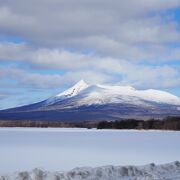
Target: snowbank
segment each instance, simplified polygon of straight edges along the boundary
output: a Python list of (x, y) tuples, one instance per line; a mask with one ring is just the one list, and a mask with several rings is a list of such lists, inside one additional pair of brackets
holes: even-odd
[(177, 161), (172, 163), (161, 165), (159, 165), (151, 164), (143, 166), (108, 166), (93, 168), (90, 167), (76, 168), (70, 171), (66, 172), (52, 172), (44, 171), (40, 169), (34, 169), (33, 171), (29, 172), (17, 172), (17, 173), (0, 176), (0, 180), (54, 180), (159, 180), (163, 179), (174, 180), (179, 180), (180, 178), (180, 162)]

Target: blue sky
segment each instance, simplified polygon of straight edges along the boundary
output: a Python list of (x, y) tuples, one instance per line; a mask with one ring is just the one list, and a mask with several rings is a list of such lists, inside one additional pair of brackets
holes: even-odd
[(153, 88), (167, 91), (180, 97), (180, 0), (163, 1), (159, 0), (154, 1), (150, 0), (137, 1), (133, 0), (121, 1), (112, 0), (114, 1), (102, 0), (98, 1), (66, 0), (59, 1), (53, 0), (34, 0), (30, 1), (16, 0), (1, 0), (0, 5), (0, 109), (2, 109), (37, 102), (45, 99), (69, 87), (83, 78), (89, 84), (103, 83), (108, 84), (128, 85), (133, 86), (138, 89), (144, 89)]

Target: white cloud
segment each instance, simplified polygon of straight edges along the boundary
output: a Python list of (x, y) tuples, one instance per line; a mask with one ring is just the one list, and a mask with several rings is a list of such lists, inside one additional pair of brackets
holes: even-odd
[(124, 79), (124, 83), (129, 83), (135, 86), (143, 88), (168, 88), (179, 87), (180, 85), (180, 74), (179, 67), (172, 67), (167, 65), (161, 66), (142, 66), (144, 65), (139, 66), (135, 65), (136, 66), (129, 66), (129, 69)]
[(64, 87), (77, 82), (81, 79), (84, 79), (87, 83), (91, 84), (102, 83), (107, 82), (113, 80), (113, 77), (108, 75), (104, 73), (93, 71), (88, 70), (84, 71), (83, 70), (79, 71), (69, 71), (61, 75), (57, 74), (46, 74), (34, 73), (20, 69), (12, 67), (7, 68), (5, 69), (2, 67), (0, 67), (0, 75), (1, 81), (4, 77), (5, 78), (13, 79), (18, 84), (16, 85), (21, 87), (36, 88), (50, 88), (48, 89), (54, 88), (58, 88), (62, 86)]
[[(2, 0), (0, 3), (0, 34), (9, 37), (19, 37), (28, 42), (19, 44), (3, 42), (0, 43), (0, 62), (5, 61), (17, 63), (16, 68), (10, 66), (8, 69), (0, 68), (0, 76), (3, 78), (10, 78), (16, 81), (17, 84), (24, 87), (45, 88), (49, 88), (72, 84), (81, 79), (83, 79), (91, 83), (116, 83), (132, 85), (141, 88), (155, 88), (180, 87), (180, 76), (179, 65), (174, 65), (168, 62), (180, 61), (180, 49), (170, 45), (180, 43), (180, 39), (179, 24), (173, 19), (173, 15), (164, 12), (174, 8), (180, 7), (180, 0), (174, 0), (169, 1), (161, 0), (142, 0), (138, 1), (134, 0), (121, 1), (111, 0), (88, 1), (82, 0), (59, 0), (33, 0), (29, 1), (17, 0)], [(61, 74), (51, 74), (46, 70), (59, 70), (64, 72)], [(29, 67), (25, 70), (22, 70), (22, 63)], [(90, 51), (90, 54), (82, 53), (86, 49)], [(40, 69), (46, 72), (43, 74), (39, 72)], [(72, 49), (75, 51), (68, 51)]]
[[(3, 66), (0, 70), (0, 75), (3, 79), (3, 77), (8, 77), (12, 79), (16, 80), (19, 85), (24, 86), (38, 88), (47, 88), (58, 87), (75, 83), (81, 79), (83, 79), (91, 84), (104, 83), (117, 83), (125, 85), (132, 85), (138, 88), (171, 88), (180, 86), (180, 67), (178, 66), (175, 67), (170, 65), (157, 66), (153, 65), (144, 65), (136, 63), (129, 62), (124, 60), (119, 60), (111, 58), (104, 58), (92, 56), (92, 60), (87, 54), (88, 61), (89, 63), (82, 65), (80, 69), (78, 65), (73, 67), (73, 59), (68, 59), (69, 63), (67, 67), (69, 68), (65, 70), (63, 74), (43, 74), (32, 72), (27, 71), (11, 67), (4, 69)], [(60, 67), (64, 66), (60, 60), (59, 64), (53, 64)], [(83, 55), (84, 59), (87, 56)], [(53, 61), (50, 62), (53, 63)]]
[[(30, 65), (46, 69), (53, 69), (68, 70), (77, 69), (75, 70), (90, 69), (88, 68), (95, 69), (102, 68), (108, 70), (108, 66), (114, 69), (121, 69), (120, 67), (123, 62), (135, 63), (141, 62), (145, 63), (146, 61), (153, 64), (156, 64), (161, 61), (165, 63), (169, 61), (179, 60), (180, 58), (179, 48), (174, 48), (168, 49), (164, 47), (159, 45), (153, 46), (148, 46), (149, 51), (155, 54), (158, 53), (162, 53), (161, 57), (157, 55), (157, 58), (151, 59), (154, 56), (149, 56), (149, 60), (143, 61), (145, 60), (139, 61), (130, 61), (129, 59), (119, 58), (114, 58), (110, 56), (101, 56), (94, 53), (85, 54), (80, 52), (73, 52), (61, 49), (55, 48), (34, 48), (27, 44), (4, 43), (0, 43), (0, 61), (17, 61), (24, 62)], [(144, 53), (142, 53), (138, 55), (140, 56)]]
[(56, 48), (74, 48), (80, 50), (88, 48), (100, 55), (110, 56), (118, 58), (133, 59), (142, 59), (152, 57), (157, 57), (157, 52), (154, 54), (146, 48), (142, 49), (140, 48), (139, 44), (146, 43), (155, 44), (164, 44), (171, 42), (180, 42), (179, 26), (170, 15), (165, 14), (161, 15), (160, 12), (174, 8), (180, 7), (180, 1), (178, 0), (165, 1), (161, 0), (142, 0), (138, 1), (134, 0), (118, 1), (115, 0), (111, 1), (106, 0), (94, 1), (96, 0), (88, 1), (77, 0), (75, 3), (73, 0), (64, 0), (60, 1), (54, 0), (50, 1), (38, 0), (39, 1), (32, 0), (28, 2), (20, 0), (13, 1), (9, 0), (2, 0), (0, 4), (0, 33), (9, 36), (18, 36), (23, 38), (35, 46), (36, 45), (47, 48), (51, 47)]

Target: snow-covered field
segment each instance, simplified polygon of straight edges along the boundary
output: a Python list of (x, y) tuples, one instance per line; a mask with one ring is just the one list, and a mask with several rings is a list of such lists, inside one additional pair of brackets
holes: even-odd
[[(68, 171), (76, 167), (96, 167), (108, 165), (118, 166), (119, 165), (125, 166), (126, 165), (140, 165), (152, 163), (161, 164), (180, 160), (180, 132), (172, 131), (149, 131), (127, 130), (97, 130), (75, 129), (55, 129), (47, 128), (49, 129), (27, 128), (0, 128), (0, 174), (5, 174), (9, 172), (22, 171), (30, 171), (35, 168), (42, 168), (51, 171)], [(108, 172), (112, 169), (116, 171), (121, 167), (114, 168), (110, 166)], [(95, 169), (88, 168), (85, 172), (94, 171)], [(173, 166), (179, 165), (179, 163), (174, 163)], [(153, 164), (147, 168), (153, 168)]]

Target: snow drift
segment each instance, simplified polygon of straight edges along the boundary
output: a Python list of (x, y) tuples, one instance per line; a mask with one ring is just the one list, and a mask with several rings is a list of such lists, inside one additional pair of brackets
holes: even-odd
[(106, 180), (179, 180), (180, 178), (180, 162), (177, 161), (172, 163), (161, 165), (159, 165), (151, 164), (143, 166), (106, 166), (94, 168), (88, 167), (76, 168), (70, 171), (66, 172), (52, 172), (44, 171), (40, 169), (34, 169), (34, 170), (30, 172), (24, 171), (26, 172), (19, 172), (12, 174), (0, 176), (0, 180), (54, 180)]

